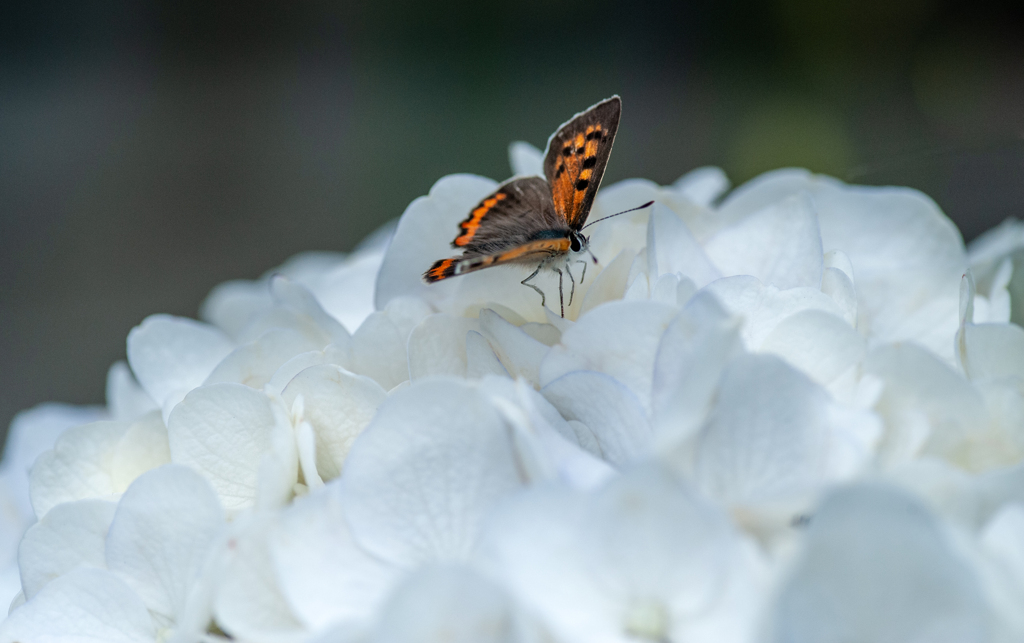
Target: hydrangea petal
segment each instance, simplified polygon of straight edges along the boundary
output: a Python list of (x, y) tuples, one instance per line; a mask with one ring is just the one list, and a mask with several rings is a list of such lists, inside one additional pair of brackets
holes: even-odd
[(499, 358), (511, 377), (522, 377), (536, 385), (539, 381), (539, 370), (541, 362), (548, 351), (549, 347), (528, 335), (525, 331), (508, 322), (492, 310), (486, 309), (481, 311), (479, 319), (481, 333), (491, 341), (497, 352)]
[(129, 586), (107, 570), (82, 568), (71, 572), (51, 582), (29, 602), (16, 609), (0, 626), (0, 640), (7, 642), (20, 641), (59, 641), (69, 643), (151, 643), (156, 640), (156, 628), (145, 605)]
[(53, 449), (39, 456), (32, 468), (30, 476), (31, 501), (37, 516), (41, 518), (52, 508), (59, 503), (90, 498), (104, 498), (117, 493), (112, 476), (113, 457), (120, 440), (131, 424), (125, 422), (101, 421), (69, 429), (58, 438)]
[(509, 376), (508, 372), (486, 338), (477, 331), (468, 331), (466, 338), (466, 354), (467, 360), (466, 377), (470, 379), (478, 379), (488, 375)]
[(541, 391), (545, 398), (555, 406), (566, 419), (579, 421), (586, 425), (596, 439), (603, 458), (614, 465), (621, 466), (640, 459), (650, 451), (652, 434), (644, 409), (633, 392), (608, 375), (589, 371), (577, 371), (566, 374), (550, 383)]
[(29, 521), (36, 515), (30, 502), (29, 471), (42, 453), (53, 448), (60, 435), (71, 427), (84, 425), (106, 418), (102, 407), (76, 406), (52, 403), (45, 403), (18, 413), (9, 426), (3, 451), (3, 458), (0, 462), (0, 478), (10, 493), (11, 498), (22, 520)]
[(299, 499), (282, 514), (282, 519), (271, 528), (268, 544), (282, 593), (297, 619), (310, 630), (319, 631), (335, 623), (365, 623), (370, 621), (381, 601), (403, 571), (369, 555), (356, 544), (342, 512), (343, 500), (340, 485), (335, 482), (314, 493)]
[(316, 438), (316, 466), (318, 474), (325, 480), (337, 477), (353, 441), (372, 419), (378, 407), (387, 397), (386, 392), (371, 378), (350, 373), (339, 367), (325, 364), (308, 368), (299, 373), (289, 384), (282, 395), (284, 401), (290, 408), (300, 395), (303, 400), (302, 417), (312, 425)]
[(107, 536), (106, 549), (107, 566), (127, 581), (152, 611), (174, 618), (184, 613), (187, 599), (201, 580), (201, 576), (225, 528), (224, 513), (212, 488), (200, 475), (185, 467), (168, 465), (144, 474), (129, 487), (118, 506)]
[(828, 643), (853, 640), (967, 643), (989, 641), (988, 611), (973, 572), (957, 554), (935, 518), (915, 500), (894, 488), (864, 485), (838, 490), (827, 498), (811, 520), (802, 557), (779, 595), (771, 641)]
[(268, 540), (268, 533), (273, 524), (267, 515), (249, 515), (231, 540), (233, 554), (228, 561), (215, 599), (214, 608), (217, 623), (233, 638), (260, 643), (297, 643), (306, 639), (308, 633), (289, 608), (276, 574)]
[(83, 565), (102, 569), (106, 567), (105, 552), (105, 539), (116, 508), (116, 504), (99, 500), (80, 500), (59, 505), (49, 512), (26, 532), (19, 548), (19, 566), (21, 570), (22, 589), (26, 599), (30, 600), (51, 581)]
[(353, 336), (351, 344), (351, 355), (348, 366), (353, 372), (370, 377), (386, 390), (390, 390), (399, 384), (409, 379), (407, 344), (408, 333), (403, 334), (386, 313), (377, 311), (373, 313), (366, 319)]
[[(722, 230), (708, 240), (704, 247), (713, 264), (725, 275), (752, 275), (765, 284), (773, 285), (782, 290), (797, 287), (820, 288), (823, 256), (821, 235), (812, 205), (806, 195), (790, 197), (754, 213), (733, 225)], [(695, 280), (699, 286), (705, 285), (699, 280)]]
[(730, 182), (723, 170), (713, 166), (706, 166), (692, 170), (675, 181), (672, 185), (673, 190), (694, 203), (703, 206), (709, 206), (726, 192), (730, 186)]
[(216, 366), (204, 383), (209, 384), (228, 382), (236, 382), (253, 388), (260, 389), (269, 382), (278, 368), (296, 355), (322, 348), (318, 343), (312, 341), (297, 331), (285, 328), (268, 330), (255, 341), (237, 348)]
[(233, 512), (251, 506), (256, 500), (259, 467), (265, 456), (275, 449), (274, 434), (280, 430), (269, 397), (242, 384), (222, 383), (200, 387), (191, 392), (173, 411), (168, 422), (168, 435), (173, 462), (191, 467), (206, 477), (218, 494), (227, 510)]
[(676, 312), (676, 308), (662, 303), (641, 301), (637, 302), (612, 302), (592, 311), (563, 333), (561, 343), (550, 350), (540, 366), (540, 384), (546, 385), (566, 373), (577, 370), (591, 370), (611, 375), (631, 389), (647, 410), (649, 408), (654, 357), (661, 337)]
[(730, 359), (742, 351), (737, 320), (730, 318), (713, 297), (704, 293), (693, 298), (668, 327), (660, 340), (654, 366), (652, 385), (652, 425), (656, 431), (659, 449), (665, 451), (674, 449), (693, 435), (703, 422), (712, 405), (721, 374)]
[(706, 247), (699, 245), (682, 220), (664, 205), (657, 203), (652, 208), (649, 221), (647, 248), (648, 255), (653, 254), (657, 267), (657, 272), (662, 275), (678, 273), (690, 278), (698, 287), (703, 287), (723, 275), (706, 252)]
[(505, 591), (467, 566), (437, 565), (424, 568), (413, 574), (398, 588), (383, 607), (376, 630), (370, 641), (378, 643), (525, 643), (532, 640), (522, 617)]
[(824, 390), (774, 356), (760, 355), (743, 355), (732, 360), (723, 373), (715, 407), (701, 432), (695, 450), (694, 476), (699, 486), (711, 496), (727, 503), (744, 504), (801, 501), (816, 493), (825, 483), (849, 477), (865, 464), (881, 428), (872, 414), (843, 409), (834, 404)]
[(111, 474), (113, 485), (118, 492), (122, 492), (137, 478), (145, 472), (170, 462), (170, 449), (166, 427), (159, 412), (151, 411), (134, 421), (120, 439), (113, 455)]
[(484, 516), (496, 500), (520, 488), (522, 483), (505, 424), (487, 399), (476, 389), (451, 380), (436, 379), (420, 382), (391, 396), (380, 408), (373, 422), (353, 444), (342, 480), (346, 501), (345, 512), (358, 544), (387, 561), (407, 566), (426, 561), (465, 558), (474, 545)]
[(543, 160), (544, 152), (529, 143), (521, 141), (515, 141), (509, 145), (508, 153), (510, 165), (513, 175), (518, 176), (544, 176), (543, 167)]
[(848, 370), (861, 362), (866, 352), (864, 339), (840, 317), (817, 310), (804, 310), (781, 321), (764, 340), (760, 347), (761, 351), (776, 354), (823, 386), (827, 386)]
[(774, 286), (762, 284), (757, 278), (749, 276), (735, 276), (721, 279), (710, 284), (703, 290), (714, 295), (728, 312), (742, 318), (741, 336), (749, 349), (758, 350), (764, 340), (783, 319), (805, 310), (818, 310), (843, 318), (843, 311), (831, 298), (815, 288), (793, 288), (783, 291)]
[(234, 349), (233, 342), (221, 331), (213, 326), (189, 319), (164, 315), (151, 315), (129, 333), (127, 341), (127, 351), (128, 361), (139, 382), (149, 395), (164, 411), (165, 422), (173, 404), (177, 403), (186, 393), (202, 384), (219, 362)]
[(480, 331), (479, 322), (475, 319), (469, 319), (443, 313), (439, 313), (425, 318), (410, 334), (408, 346), (410, 376), (413, 381), (429, 375), (439, 375), (466, 376), (466, 336), (469, 331)]
[(112, 419), (130, 421), (154, 409), (158, 408), (156, 404), (139, 384), (125, 361), (118, 361), (113, 364), (108, 371), (106, 386), (106, 398), (108, 411)]

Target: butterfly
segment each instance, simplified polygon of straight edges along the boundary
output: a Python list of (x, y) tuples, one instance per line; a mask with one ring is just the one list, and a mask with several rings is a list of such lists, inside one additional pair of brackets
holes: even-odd
[[(462, 255), (436, 261), (422, 276), (429, 283), (503, 264), (535, 265), (535, 270), (520, 282), (540, 293), (542, 307), (546, 301), (545, 293), (531, 282), (543, 269), (558, 272), (561, 313), (564, 318), (563, 269), (572, 283), (569, 306), (575, 292), (575, 280), (569, 268), (572, 264), (583, 263), (582, 283), (585, 277), (587, 262), (579, 257), (589, 252), (589, 238), (582, 233), (606, 168), (620, 120), (621, 99), (613, 96), (576, 115), (557, 130), (549, 139), (543, 167), (546, 179), (536, 176), (510, 179), (481, 201), (459, 225), (460, 232), (451, 245), (463, 251)], [(598, 260), (590, 253), (595, 265)]]

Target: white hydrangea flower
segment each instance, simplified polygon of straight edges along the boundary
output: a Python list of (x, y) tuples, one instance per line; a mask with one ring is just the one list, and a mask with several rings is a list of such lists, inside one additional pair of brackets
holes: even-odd
[[(958, 231), (929, 198), (910, 189), (851, 186), (798, 169), (773, 171), (731, 191), (722, 170), (700, 167), (667, 187), (635, 179), (604, 187), (593, 204), (593, 220), (652, 201), (654, 205), (595, 225), (589, 245), (597, 257), (560, 317), (508, 270), (483, 270), (427, 286), (421, 272), (447, 252), (458, 221), (498, 184), (469, 174), (442, 178), (397, 221), (351, 254), (303, 254), (257, 280), (222, 283), (204, 303), (200, 321), (154, 314), (129, 333), (126, 358), (109, 369), (106, 410), (42, 407), (16, 420), (0, 472), (10, 596), (21, 591), (0, 631), (3, 641), (245, 641), (255, 643), (441, 641), (532, 643), (890, 640), (1017, 641), (1024, 633), (1024, 352), (1021, 224), (1009, 221), (965, 249)], [(523, 142), (509, 149), (515, 174), (539, 174), (543, 154)], [(552, 298), (558, 280), (547, 275), (535, 281)]]

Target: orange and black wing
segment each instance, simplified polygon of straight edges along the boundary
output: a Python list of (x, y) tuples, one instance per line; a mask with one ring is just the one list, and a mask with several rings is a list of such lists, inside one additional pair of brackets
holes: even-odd
[(565, 237), (542, 239), (527, 242), (522, 245), (510, 248), (498, 253), (484, 254), (467, 252), (461, 256), (437, 261), (423, 275), (424, 282), (431, 283), (497, 265), (515, 263), (534, 263), (556, 255), (568, 253), (570, 246), (570, 238)]
[(549, 141), (544, 164), (544, 171), (551, 188), (552, 198), (556, 212), (574, 231), (582, 228), (588, 216), (608, 162), (621, 114), (621, 102), (618, 96), (614, 96), (577, 115), (558, 129)]
[(568, 231), (568, 227), (555, 212), (550, 189), (546, 182), (540, 177), (515, 178), (499, 186), (495, 192), (481, 201), (459, 225), (460, 234), (452, 241), (453, 248), (462, 248), (468, 253), (497, 254), (522, 245), (536, 238), (537, 234), (545, 230), (560, 229)]

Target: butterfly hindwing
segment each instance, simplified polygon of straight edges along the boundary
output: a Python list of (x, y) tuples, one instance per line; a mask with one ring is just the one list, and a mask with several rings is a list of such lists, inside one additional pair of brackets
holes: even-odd
[(577, 115), (561, 127), (550, 139), (544, 163), (544, 171), (550, 188), (555, 211), (572, 230), (579, 230), (585, 223), (606, 168), (619, 122), (621, 111), (621, 102), (618, 95), (606, 100)]
[(514, 178), (503, 184), (493, 193), (481, 201), (459, 225), (460, 233), (451, 244), (455, 248), (462, 248), (468, 253), (497, 254), (532, 241), (538, 233), (554, 229), (568, 229), (564, 221), (556, 213), (548, 184), (540, 177)]
[(570, 238), (562, 237), (530, 241), (516, 247), (509, 248), (502, 252), (490, 254), (467, 252), (461, 256), (436, 261), (424, 275), (424, 279), (428, 284), (454, 276), (472, 272), (496, 265), (515, 263), (534, 263), (556, 255), (565, 254), (570, 249)]

